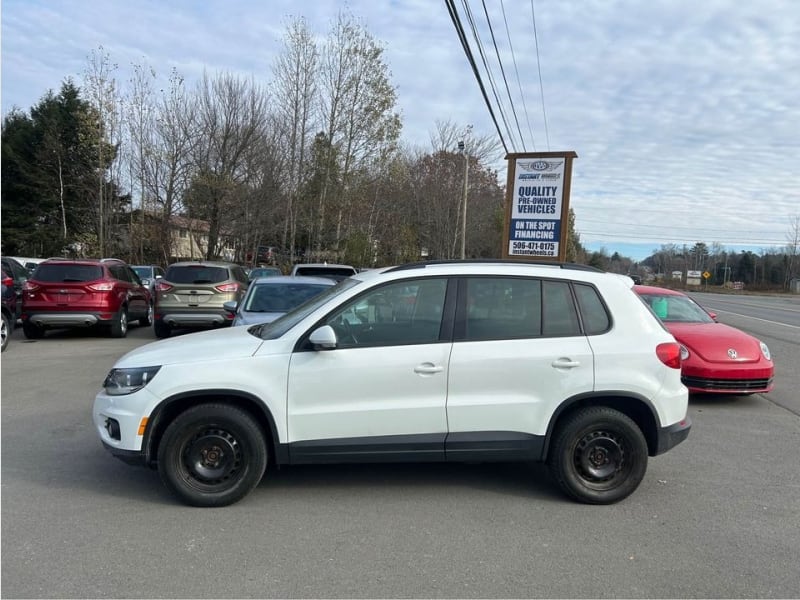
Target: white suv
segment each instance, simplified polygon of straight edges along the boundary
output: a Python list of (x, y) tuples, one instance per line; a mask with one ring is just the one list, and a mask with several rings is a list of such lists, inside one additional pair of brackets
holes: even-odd
[(599, 505), (619, 501), (634, 491), (644, 477), (648, 457), (665, 452), (688, 437), (687, 390), (680, 381), (680, 346), (632, 290), (632, 279), (570, 264), (532, 264), (504, 261), (442, 261), (399, 266), (356, 273), (272, 323), (193, 334), (146, 345), (123, 356), (109, 373), (94, 403), (93, 421), (105, 447), (121, 459), (158, 468), (164, 483), (188, 505), (219, 506), (236, 502), (258, 485), (268, 465), (357, 462), (444, 461), (546, 461), (563, 491), (576, 500)]

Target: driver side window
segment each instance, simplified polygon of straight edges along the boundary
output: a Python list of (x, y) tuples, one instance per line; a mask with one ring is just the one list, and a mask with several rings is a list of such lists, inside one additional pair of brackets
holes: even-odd
[(325, 324), (330, 325), (336, 333), (339, 348), (383, 346), (434, 343), (439, 341), (447, 285), (447, 281), (444, 277), (397, 282), (372, 290), (347, 304), (331, 315)]

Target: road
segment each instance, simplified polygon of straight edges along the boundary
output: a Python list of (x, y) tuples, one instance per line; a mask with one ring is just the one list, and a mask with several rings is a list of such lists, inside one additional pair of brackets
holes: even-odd
[(780, 299), (746, 299), (750, 306), (722, 297), (698, 295), (699, 301), (720, 313), (720, 320), (761, 332), (777, 358), (778, 376), (774, 394), (732, 398), (693, 398), (689, 407), (694, 426), (688, 442), (651, 461), (643, 485), (625, 502), (607, 507), (587, 506), (564, 500), (540, 465), (393, 465), (292, 467), (269, 472), (259, 487), (239, 504), (220, 509), (195, 509), (178, 504), (163, 488), (156, 473), (121, 463), (102, 450), (91, 424), (91, 402), (108, 369), (123, 353), (153, 339), (151, 330), (132, 327), (126, 340), (115, 340), (84, 333), (64, 333), (27, 343), (18, 330), (2, 358), (2, 597), (165, 597), (677, 597), (796, 597), (800, 588), (800, 470), (796, 465), (800, 428), (796, 399), (798, 364), (797, 303), (782, 303)]

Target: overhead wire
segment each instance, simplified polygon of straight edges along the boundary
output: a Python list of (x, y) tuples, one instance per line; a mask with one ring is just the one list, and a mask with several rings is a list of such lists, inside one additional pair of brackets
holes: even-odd
[(501, 73), (506, 92), (508, 97), (512, 115), (515, 122), (520, 139), (521, 149), (523, 152), (525, 147), (524, 141), (524, 137), (522, 133), (513, 98), (511, 93), (503, 64), (494, 32), (490, 16), (487, 9), (485, 0), (481, 0), (488, 27)]
[(462, 0), (462, 5), (468, 21), (489, 82), (499, 113), (512, 147), (516, 152), (516, 146), (514, 136), (510, 127), (505, 113), (504, 106), (498, 94), (496, 85), (492, 71), (488, 63), (476, 24), (469, 5), (468, 0)]
[(508, 154), (508, 147), (504, 138), (488, 95), (469, 44), (462, 24), (453, 0), (445, 0), (448, 11), (455, 28), (463, 49), (480, 89), (491, 118), (494, 124), (504, 150)]
[(534, 151), (536, 151), (536, 145), (535, 138), (531, 124), (524, 93), (522, 88), (521, 79), (519, 72), (511, 38), (503, 0), (500, 0), (500, 4), (504, 22), (511, 55), (517, 80), (520, 96), (529, 134), (530, 134), (531, 143)]
[(535, 15), (534, 0), (531, 0), (531, 11), (535, 44), (540, 91), (544, 125), (546, 140), (548, 151), (550, 150), (550, 146), (549, 131), (547, 121), (543, 84), (538, 38)]

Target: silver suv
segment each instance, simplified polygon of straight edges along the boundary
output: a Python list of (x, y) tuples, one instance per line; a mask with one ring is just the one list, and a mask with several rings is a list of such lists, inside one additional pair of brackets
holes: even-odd
[(233, 315), (224, 309), (224, 303), (230, 301), (240, 302), (248, 287), (248, 280), (245, 270), (240, 266), (233, 263), (208, 261), (174, 263), (168, 267), (163, 278), (159, 279), (156, 284), (154, 330), (156, 337), (162, 338), (169, 337), (174, 329), (183, 328), (204, 329), (228, 326), (232, 323)]
[(648, 458), (668, 450), (688, 437), (687, 390), (680, 382), (681, 348), (633, 291), (631, 278), (572, 265), (487, 261), (458, 261), (405, 265), (356, 273), (271, 323), (201, 333), (139, 348), (119, 360), (107, 377), (92, 409), (95, 428), (105, 447), (118, 457), (158, 468), (165, 485), (188, 504), (216, 507), (238, 501), (256, 487), (268, 466), (315, 463), (429, 461), (547, 461), (561, 490), (578, 501), (597, 504), (615, 503), (633, 493), (645, 475)]

